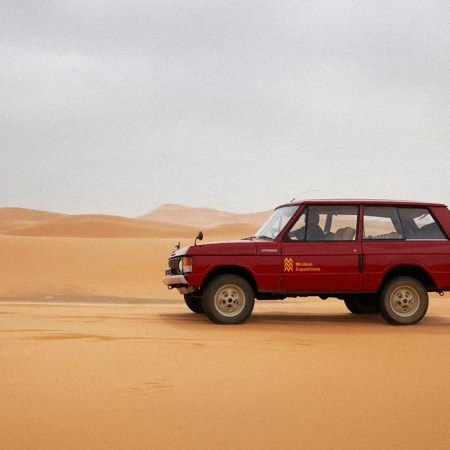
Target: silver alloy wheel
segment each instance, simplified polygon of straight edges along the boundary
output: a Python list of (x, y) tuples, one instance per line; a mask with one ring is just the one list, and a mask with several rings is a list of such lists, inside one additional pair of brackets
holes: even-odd
[(415, 314), (419, 308), (420, 304), (420, 296), (418, 292), (411, 286), (403, 285), (405, 286), (400, 286), (393, 291), (389, 299), (391, 308), (398, 316), (405, 317), (409, 317)]
[(216, 293), (214, 297), (214, 303), (217, 310), (224, 316), (229, 317), (233, 317), (238, 315), (244, 309), (246, 301), (244, 292), (239, 286), (232, 284), (226, 284), (221, 287)]

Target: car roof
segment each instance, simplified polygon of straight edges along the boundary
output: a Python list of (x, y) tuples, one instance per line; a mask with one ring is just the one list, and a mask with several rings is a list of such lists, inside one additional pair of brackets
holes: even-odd
[(391, 205), (402, 206), (423, 206), (442, 207), (446, 207), (446, 205), (441, 203), (424, 202), (420, 202), (403, 200), (381, 199), (308, 199), (306, 200), (295, 200), (285, 204), (280, 205), (279, 207), (290, 206), (311, 205), (309, 204), (320, 205), (357, 205), (361, 204), (368, 205), (386, 205), (393, 206)]

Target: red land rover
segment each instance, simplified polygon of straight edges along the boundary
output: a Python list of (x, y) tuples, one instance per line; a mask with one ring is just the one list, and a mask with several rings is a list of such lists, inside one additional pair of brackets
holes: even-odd
[(163, 281), (170, 289), (175, 288), (182, 294), (188, 307), (196, 313), (206, 313), (209, 319), (217, 323), (235, 324), (244, 322), (252, 313), (255, 299), (264, 300), (284, 299), (290, 297), (318, 296), (322, 298), (335, 297), (344, 301), (348, 309), (355, 314), (380, 313), (387, 322), (397, 325), (415, 324), (423, 318), (428, 308), (428, 292), (450, 291), (450, 210), (443, 204), (372, 200), (311, 200), (286, 204), (276, 208), (272, 215), (254, 236), (235, 241), (208, 243), (186, 247), (172, 253), (169, 259), (169, 266)]

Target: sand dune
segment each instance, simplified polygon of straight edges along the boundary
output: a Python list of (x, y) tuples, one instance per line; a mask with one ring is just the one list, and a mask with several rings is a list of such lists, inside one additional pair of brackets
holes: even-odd
[(235, 224), (230, 224), (220, 225), (216, 227), (212, 228), (206, 228), (202, 230), (204, 234), (204, 242), (213, 240), (232, 239), (241, 239), (249, 236), (253, 236), (259, 227), (255, 227), (254, 225), (243, 223), (239, 223)]
[[(182, 246), (193, 244), (198, 227), (159, 222), (154, 222), (109, 215), (67, 215), (15, 208), (2, 208), (0, 212), (0, 297), (85, 296), (91, 295), (142, 298), (179, 298), (178, 294), (169, 291), (162, 283), (168, 257), (180, 240)], [(227, 239), (237, 239), (253, 234), (255, 230), (253, 226), (245, 223), (222, 225), (204, 229), (204, 242)]]
[[(33, 236), (0, 236), (0, 298), (59, 296), (87, 296), (91, 295), (139, 298), (179, 298), (178, 294), (168, 290), (162, 282), (169, 255), (175, 248), (175, 244), (180, 241), (182, 246), (191, 245), (195, 237), (193, 233), (184, 239), (178, 235), (171, 238), (96, 238)], [(227, 234), (222, 232), (205, 238), (205, 242), (215, 239), (219, 240), (238, 237), (232, 230)]]
[[(13, 236), (46, 237), (95, 238), (153, 238), (193, 239), (201, 227), (207, 239), (241, 238), (253, 234), (260, 225), (244, 222), (249, 219), (243, 215), (236, 215), (236, 219), (243, 219), (244, 223), (219, 222), (218, 216), (209, 220), (207, 216), (200, 220), (204, 227), (186, 225), (175, 216), (165, 218), (173, 220), (168, 222), (144, 220), (108, 215), (68, 215), (15, 208), (2, 208), (0, 212), (0, 234)], [(224, 220), (231, 220), (229, 214), (224, 212)]]
[(0, 233), (9, 230), (17, 229), (17, 228), (34, 226), (43, 222), (66, 216), (62, 214), (45, 211), (11, 207), (7, 207), (5, 208), (0, 208)]
[(228, 212), (210, 208), (196, 208), (175, 204), (166, 204), (141, 217), (141, 219), (145, 220), (163, 222), (174, 223), (203, 228), (210, 228), (226, 224), (235, 224), (239, 223), (252, 225), (256, 231), (270, 215), (272, 211), (266, 211), (254, 213), (242, 214)]
[(98, 215), (80, 215), (78, 216), (65, 216), (50, 220), (37, 221), (32, 225), (18, 227), (11, 229), (4, 230), (2, 234), (21, 236), (50, 237), (111, 238), (160, 238), (171, 237), (176, 238), (196, 235), (197, 230), (192, 227), (182, 226), (174, 224), (156, 223), (142, 221), (135, 219), (114, 216)]
[(35, 237), (0, 236), (0, 298), (59, 296), (86, 296), (90, 295), (144, 298), (175, 298), (179, 295), (169, 292), (162, 282), (169, 254), (174, 250), (176, 239), (99, 239)]

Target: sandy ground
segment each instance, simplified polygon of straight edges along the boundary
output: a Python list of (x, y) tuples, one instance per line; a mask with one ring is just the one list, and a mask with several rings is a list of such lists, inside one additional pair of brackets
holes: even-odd
[[(433, 297), (428, 315), (420, 324), (410, 327), (392, 327), (376, 316), (362, 317), (351, 315), (340, 301), (311, 299), (258, 303), (250, 320), (242, 326), (218, 326), (187, 309), (176, 292), (169, 292), (161, 282), (169, 255), (179, 239), (184, 246), (192, 243), (198, 229), (178, 220), (188, 213), (172, 206), (153, 214), (153, 221), (98, 215), (73, 216), (14, 208), (0, 208), (0, 449), (360, 449), (450, 449), (450, 297)], [(260, 224), (252, 223), (257, 215), (232, 216), (213, 210), (194, 210), (185, 220), (205, 219), (205, 241), (239, 238), (253, 234)]]
[(445, 298), (433, 296), (428, 314), (419, 325), (407, 327), (394, 327), (386, 324), (377, 316), (360, 317), (348, 313), (341, 301), (308, 299), (257, 303), (251, 319), (242, 326), (220, 326), (210, 323), (204, 316), (191, 313), (181, 302), (172, 300), (69, 299), (0, 301), (0, 449), (199, 449), (225, 448), (261, 449), (449, 449), (450, 442), (450, 298), (448, 294)]

